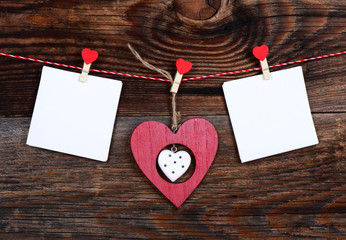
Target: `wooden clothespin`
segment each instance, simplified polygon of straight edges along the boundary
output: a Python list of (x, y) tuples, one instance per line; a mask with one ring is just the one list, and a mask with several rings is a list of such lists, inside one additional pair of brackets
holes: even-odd
[(185, 61), (185, 60), (181, 58), (176, 61), (176, 63), (177, 71), (175, 76), (174, 81), (171, 87), (170, 92), (173, 93), (177, 93), (182, 79), (183, 75), (184, 74), (190, 71), (192, 67), (192, 63), (188, 61)]
[(263, 76), (265, 80), (269, 80), (271, 77), (267, 60), (266, 58), (268, 54), (269, 50), (268, 46), (267, 45), (263, 45), (261, 46), (257, 46), (253, 48), (253, 53), (255, 57), (259, 60), (261, 65)]
[(98, 57), (98, 53), (97, 51), (91, 50), (87, 48), (84, 48), (82, 52), (82, 57), (84, 61), (84, 63), (82, 71), (80, 78), (81, 83), (82, 82), (86, 82), (88, 76), (89, 70), (90, 72), (91, 63), (95, 61)]

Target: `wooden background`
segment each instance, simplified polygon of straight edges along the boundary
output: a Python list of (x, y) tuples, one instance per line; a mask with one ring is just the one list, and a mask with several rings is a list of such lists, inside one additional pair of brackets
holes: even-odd
[[(183, 115), (182, 121), (198, 116), (211, 121), (219, 133), (219, 149), (213, 164), (203, 181), (181, 208), (177, 209), (145, 178), (132, 157), (129, 142), (133, 129), (143, 121), (155, 120), (170, 124), (170, 96), (168, 83), (124, 77), (114, 77), (124, 82), (108, 163), (103, 163), (31, 147), (25, 144), (40, 77), (42, 64), (0, 57), (0, 239), (121, 239), (125, 238), (166, 239), (346, 239), (346, 123), (345, 55), (302, 64), (311, 108), (320, 143), (314, 146), (244, 164), (240, 163), (221, 87), (223, 82), (257, 73), (211, 78), (182, 83), (177, 99), (178, 109)], [(346, 50), (346, 2), (342, 0), (221, 0), (103, 0), (99, 1), (83, 0), (0, 0), (0, 51), (73, 65), (82, 66), (81, 50), (86, 47), (97, 50), (100, 56), (93, 68), (159, 77), (157, 73), (148, 70), (137, 61), (125, 45), (130, 42), (146, 60), (175, 74), (175, 59), (182, 57), (193, 62), (193, 69), (186, 77), (257, 67), (259, 62), (250, 53), (254, 46), (264, 44), (270, 46), (268, 61), (272, 64)], [(113, 77), (105, 74), (94, 74), (105, 77)]]

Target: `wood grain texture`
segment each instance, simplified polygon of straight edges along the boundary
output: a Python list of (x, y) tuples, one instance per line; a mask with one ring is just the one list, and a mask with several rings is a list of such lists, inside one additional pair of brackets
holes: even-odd
[[(346, 233), (346, 137), (346, 114), (345, 55), (302, 64), (310, 103), (320, 143), (318, 145), (244, 164), (240, 163), (221, 87), (223, 82), (257, 73), (219, 77), (181, 83), (177, 99), (177, 107), (183, 116), (182, 122), (193, 117), (201, 117), (208, 120), (216, 127), (219, 137), (219, 147), (214, 163), (201, 183), (181, 208), (177, 209), (146, 179), (133, 158), (129, 144), (132, 130), (143, 121), (160, 121), (170, 126), (171, 102), (168, 83), (130, 78), (123, 78), (100, 74), (95, 75), (123, 80), (123, 89), (108, 163), (103, 163), (31, 147), (25, 144), (41, 72), (42, 64), (0, 57), (0, 117), (19, 117), (0, 119), (0, 239), (159, 239), (346, 239)], [(10, 53), (79, 66), (83, 65), (81, 50), (87, 47), (98, 51), (99, 57), (92, 68), (151, 76), (162, 77), (141, 65), (126, 47), (128, 42), (149, 62), (174, 74), (176, 60), (180, 57), (192, 62), (194, 68), (183, 77), (189, 77), (255, 67), (260, 65), (251, 53), (252, 47), (264, 44), (269, 45), (268, 63), (273, 64), (346, 50), (346, 2), (337, 0), (207, 0), (98, 0), (47, 0), (43, 1), (25, 0), (0, 0), (0, 52)]]
[[(256, 45), (267, 44), (269, 48), (268, 63), (272, 64), (346, 50), (346, 5), (344, 1), (335, 0), (265, 1), (236, 0), (232, 1), (208, 1), (160, 0), (134, 0), (122, 1), (106, 0), (98, 1), (56, 0), (44, 1), (22, 0), (18, 1), (2, 0), (0, 4), (0, 48), (2, 52), (10, 53), (79, 66), (83, 64), (80, 54), (82, 49), (86, 47), (97, 50), (100, 56), (93, 68), (160, 77), (157, 73), (147, 69), (138, 62), (125, 45), (129, 43), (147, 60), (161, 68), (170, 71), (172, 75), (176, 72), (175, 61), (180, 57), (192, 62), (194, 67), (185, 77), (217, 73), (260, 66), (250, 51)], [(31, 116), (42, 66), (41, 64), (0, 57), (0, 116)], [(345, 55), (303, 64), (308, 91), (313, 112), (345, 112), (345, 100)], [(170, 102), (166, 95), (170, 87), (168, 83), (128, 78), (113, 77), (125, 81), (119, 109), (119, 116), (158, 115), (170, 115)], [(241, 75), (213, 78), (181, 84), (178, 100), (179, 108), (184, 115), (223, 115), (227, 114), (221, 88), (222, 82), (259, 73), (249, 73)], [(110, 75), (96, 74), (105, 77)]]
[[(142, 123), (136, 127), (131, 136), (130, 142), (132, 153), (139, 167), (148, 179), (178, 208), (182, 205), (203, 179), (213, 162), (218, 148), (218, 137), (215, 127), (208, 121), (201, 118), (193, 118), (185, 122), (181, 125), (176, 133), (173, 133), (169, 127), (158, 121), (147, 121)], [(185, 146), (192, 152), (195, 159), (195, 168), (193, 174), (189, 179), (182, 183), (177, 184), (168, 182), (161, 177), (157, 168), (157, 159), (160, 152), (166, 147), (173, 144), (179, 144)]]
[(321, 239), (330, 238), (343, 240), (346, 236), (346, 181), (345, 136), (346, 114), (313, 114), (320, 143), (318, 145), (247, 163), (241, 165), (237, 152), (228, 116), (206, 117), (217, 129), (219, 137), (219, 147), (214, 163), (201, 183), (187, 200), (181, 208), (177, 209), (153, 186), (140, 170), (132, 156), (129, 143), (133, 129), (139, 124), (154, 119), (169, 125), (170, 117), (119, 117), (116, 122), (110, 153), (109, 162), (103, 163), (31, 147), (25, 145), (30, 118), (0, 118), (0, 147), (2, 166), (0, 170), (1, 209), (0, 214), (0, 238), (7, 239), (43, 238), (100, 239), (115, 238), (198, 239), (205, 238), (222, 239), (229, 238), (287, 239), (292, 238)]

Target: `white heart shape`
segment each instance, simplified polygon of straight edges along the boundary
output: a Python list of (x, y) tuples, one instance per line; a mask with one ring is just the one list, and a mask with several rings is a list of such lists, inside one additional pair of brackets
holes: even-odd
[(162, 151), (161, 151), (158, 157), (158, 163), (161, 169), (166, 176), (170, 181), (174, 182), (179, 178), (186, 172), (190, 165), (191, 161), (191, 157), (188, 152), (184, 151), (173, 152), (169, 150), (164, 150)]

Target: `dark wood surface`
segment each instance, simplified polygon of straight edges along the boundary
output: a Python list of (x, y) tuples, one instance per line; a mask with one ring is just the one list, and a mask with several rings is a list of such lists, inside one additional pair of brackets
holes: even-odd
[[(311, 108), (320, 144), (310, 147), (244, 164), (240, 163), (221, 87), (224, 81), (257, 74), (252, 73), (185, 82), (181, 85), (177, 99), (178, 109), (183, 115), (182, 122), (193, 117), (202, 117), (212, 122), (219, 134), (219, 148), (214, 162), (205, 178), (181, 208), (177, 209), (146, 179), (132, 157), (129, 143), (132, 130), (143, 121), (152, 120), (170, 124), (170, 103), (169, 84), (150, 80), (114, 77), (124, 82), (108, 163), (103, 163), (27, 146), (25, 142), (39, 82), (42, 64), (0, 57), (0, 239), (121, 239), (125, 238), (184, 239), (346, 239), (346, 111), (345, 56), (340, 56), (302, 64)], [(161, 77), (141, 65), (125, 46), (130, 42), (146, 60), (175, 74), (175, 59), (182, 57), (194, 63), (187, 77), (230, 71), (258, 66), (258, 62), (251, 54), (252, 47), (266, 43), (270, 47), (269, 64), (273, 64), (346, 50), (346, 2), (338, 0), (234, 1), (141, 0), (105, 1), (50, 0), (44, 1), (22, 0), (1, 0), (0, 5), (0, 52), (10, 53), (74, 65), (82, 67), (81, 50), (86, 47), (97, 50), (100, 56), (92, 67), (99, 69)], [(108, 74), (94, 74), (111, 78)]]

